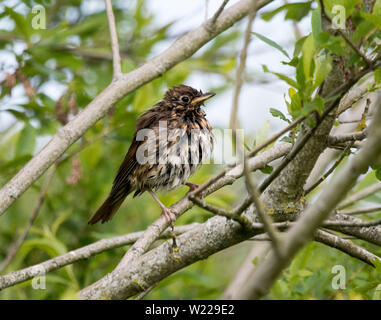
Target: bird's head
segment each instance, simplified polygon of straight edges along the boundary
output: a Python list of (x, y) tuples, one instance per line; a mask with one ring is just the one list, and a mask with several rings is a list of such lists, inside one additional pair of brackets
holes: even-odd
[(181, 84), (181, 85), (173, 87), (166, 92), (164, 99), (165, 104), (180, 109), (194, 109), (198, 108), (208, 99), (216, 94), (212, 92), (204, 93), (201, 90), (199, 91), (189, 86)]

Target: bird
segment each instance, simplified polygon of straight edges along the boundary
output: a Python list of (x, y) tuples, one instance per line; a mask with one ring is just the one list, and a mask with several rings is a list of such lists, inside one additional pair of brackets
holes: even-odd
[(206, 118), (206, 114), (202, 107), (205, 101), (214, 96), (214, 92), (205, 93), (186, 85), (182, 84), (173, 87), (166, 91), (164, 98), (140, 116), (136, 123), (135, 133), (130, 146), (112, 184), (111, 190), (105, 201), (89, 220), (88, 224), (92, 225), (100, 221), (103, 223), (112, 219), (125, 199), (130, 193), (134, 192), (133, 198), (147, 191), (159, 205), (166, 219), (172, 227), (176, 217), (176, 211), (172, 208), (167, 208), (157, 197), (156, 192), (162, 190), (169, 191), (181, 185), (189, 186), (189, 191), (195, 190), (199, 185), (187, 181), (190, 176), (197, 171), (203, 161), (211, 156), (214, 144), (214, 137), (211, 126)]

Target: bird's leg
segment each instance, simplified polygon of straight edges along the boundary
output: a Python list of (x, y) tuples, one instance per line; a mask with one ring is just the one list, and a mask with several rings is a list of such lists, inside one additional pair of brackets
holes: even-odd
[[(198, 189), (199, 187), (199, 185), (194, 183), (189, 182), (185, 182), (184, 185), (188, 186), (190, 188), (188, 192), (192, 192)], [(203, 200), (205, 195), (204, 194), (202, 191), (199, 196), (200, 196), (201, 200)]]
[(168, 208), (161, 202), (157, 196), (152, 190), (148, 190), (148, 191), (159, 205), (161, 208), (164, 215), (166, 219), (170, 225), (173, 230), (174, 227), (174, 223), (176, 220), (176, 211), (173, 209)]

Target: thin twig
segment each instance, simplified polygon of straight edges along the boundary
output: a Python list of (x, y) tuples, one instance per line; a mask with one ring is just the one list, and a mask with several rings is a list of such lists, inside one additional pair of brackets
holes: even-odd
[(154, 283), (145, 290), (136, 296), (135, 300), (141, 300), (150, 292), (156, 287), (158, 283)]
[(282, 252), (280, 238), (277, 231), (272, 224), (273, 222), (270, 216), (266, 213), (260, 200), (260, 194), (258, 188), (256, 184), (253, 180), (250, 174), (250, 171), (247, 164), (247, 159), (246, 155), (243, 155), (243, 162), (246, 188), (250, 196), (252, 203), (254, 203), (256, 210), (256, 212), (260, 220), (263, 224), (266, 232), (271, 239), (274, 250), (278, 255), (282, 255)]
[(239, 64), (236, 73), (235, 86), (232, 109), (231, 113), (230, 122), (230, 129), (232, 129), (233, 141), (235, 141), (236, 131), (238, 127), (238, 116), (239, 98), (241, 90), (243, 83), (244, 72), (246, 67), (247, 52), (251, 37), (251, 33), (252, 25), (256, 14), (256, 10), (254, 7), (249, 14), (247, 26), (245, 30), (244, 39), (244, 43), (241, 52), (240, 51)]
[(319, 179), (304, 192), (304, 196), (308, 195), (309, 193), (317, 187), (328, 178), (331, 174), (338, 166), (341, 162), (350, 152), (350, 146), (348, 145), (342, 152), (338, 159), (335, 162), (323, 176), (319, 177), (321, 178)]
[(343, 238), (322, 230), (316, 230), (315, 235), (315, 241), (320, 242), (337, 249), (353, 257), (361, 260), (370, 265), (374, 267), (373, 263), (374, 259), (380, 259), (374, 255), (370, 252), (363, 248), (354, 244), (348, 239)]
[(377, 192), (381, 190), (381, 182), (378, 182), (357, 192), (351, 195), (339, 204), (338, 209), (343, 209)]
[(106, 10), (109, 27), (111, 42), (112, 51), (113, 59), (113, 81), (115, 81), (121, 79), (122, 75), (121, 66), (121, 61), (119, 49), (118, 39), (115, 21), (111, 0), (105, 0)]
[(49, 185), (56, 169), (56, 165), (50, 169), (47, 175), (45, 180), (41, 188), (41, 190), (36, 203), (34, 207), (31, 215), (25, 227), (20, 235), (14, 243), (10, 247), (7, 255), (0, 265), (0, 273), (2, 273), (12, 261), (16, 255), (23, 243), (29, 232), (29, 231), (33, 224), (38, 214), (43, 203), (48, 190)]
[(365, 208), (361, 208), (349, 210), (341, 210), (337, 212), (340, 214), (351, 215), (364, 214), (376, 212), (381, 211), (381, 206), (376, 206), (378, 207)]
[[(223, 0), (223, 2), (221, 5), (210, 20), (205, 24), (206, 29), (209, 31), (211, 31), (218, 18), (221, 14), (225, 7), (229, 1), (230, 0)], [(205, 20), (207, 19), (208, 11), (208, 0), (206, 0), (205, 15)]]
[(246, 227), (249, 228), (251, 227), (251, 224), (245, 217), (235, 213), (231, 210), (229, 210), (219, 207), (213, 205), (206, 202), (206, 201), (193, 196), (190, 199), (197, 205), (202, 208), (216, 215), (224, 216), (225, 217), (229, 219), (232, 219), (240, 223)]

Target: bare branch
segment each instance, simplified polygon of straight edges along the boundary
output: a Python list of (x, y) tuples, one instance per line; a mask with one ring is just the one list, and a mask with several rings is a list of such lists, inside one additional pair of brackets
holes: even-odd
[[(39, 264), (22, 269), (0, 277), (0, 290), (28, 280), (36, 276), (41, 269), (47, 273), (61, 268), (65, 266), (84, 259), (88, 259), (90, 257), (111, 249), (117, 248), (134, 243), (143, 233), (145, 231), (140, 231), (132, 233), (107, 239), (103, 239), (91, 244), (75, 250), (70, 251), (60, 256), (51, 259)], [(175, 234), (182, 234), (198, 226), (198, 223), (194, 223), (189, 225), (179, 226), (174, 229)], [(166, 239), (172, 237), (172, 231), (168, 229), (161, 236), (161, 238)]]
[(334, 220), (330, 220), (324, 221), (323, 226), (326, 227), (338, 227), (336, 226), (343, 227), (354, 227), (359, 228), (366, 227), (377, 226), (381, 224), (381, 219), (377, 219), (379, 220), (367, 221), (358, 221)]
[(376, 206), (378, 207), (364, 208), (359, 208), (348, 210), (341, 210), (337, 212), (340, 214), (347, 215), (351, 215), (364, 214), (376, 212), (381, 211), (381, 206)]
[(357, 192), (351, 195), (339, 204), (338, 209), (342, 209), (347, 207), (359, 201), (360, 200), (365, 198), (381, 190), (381, 182), (378, 182)]
[(362, 130), (364, 131), (358, 132), (347, 133), (339, 135), (334, 135), (329, 137), (329, 145), (334, 145), (339, 144), (345, 142), (352, 141), (356, 141), (365, 139), (367, 135), (367, 131), (366, 130)]
[(150, 292), (157, 286), (157, 283), (153, 284), (144, 291), (139, 294), (135, 299), (136, 300), (141, 300)]
[(304, 196), (308, 195), (308, 194), (323, 182), (328, 178), (331, 173), (335, 170), (344, 158), (348, 155), (348, 151), (350, 150), (350, 146), (347, 146), (343, 151), (339, 157), (327, 172), (318, 180), (306, 190)]
[(343, 252), (368, 264), (374, 267), (373, 263), (375, 259), (381, 259), (365, 249), (352, 243), (351, 241), (337, 236), (322, 230), (317, 230), (315, 233), (315, 240), (322, 243), (334, 248), (338, 249)]
[(249, 16), (247, 25), (244, 36), (244, 43), (240, 55), (239, 65), (236, 72), (235, 87), (233, 99), (233, 104), (231, 114), (230, 123), (230, 127), (233, 133), (233, 141), (236, 134), (236, 131), (238, 127), (238, 114), (239, 98), (241, 90), (243, 83), (243, 76), (246, 66), (247, 50), (250, 42), (251, 36), (251, 30), (254, 19), (256, 14), (256, 10), (254, 8), (249, 14)]
[[(381, 246), (381, 227), (379, 226), (352, 227), (342, 226), (344, 225), (334, 226), (332, 225), (328, 228), (333, 230), (338, 231), (347, 235), (353, 236), (359, 239)], [(333, 212), (332, 219), (336, 219), (340, 221), (347, 221), (351, 223), (357, 223), (362, 224), (364, 221), (358, 218), (350, 216), (345, 215), (338, 212)]]
[(122, 77), (121, 65), (121, 61), (119, 49), (118, 39), (116, 27), (115, 20), (113, 12), (111, 0), (105, 0), (106, 10), (109, 27), (111, 43), (113, 60), (113, 81), (120, 80)]
[(282, 249), (279, 235), (275, 227), (273, 226), (271, 217), (266, 213), (260, 200), (260, 194), (256, 184), (253, 180), (250, 174), (251, 172), (248, 167), (246, 155), (243, 155), (243, 162), (246, 188), (249, 194), (251, 201), (255, 204), (256, 212), (260, 220), (263, 224), (266, 232), (271, 239), (274, 250), (278, 255), (282, 255)]

